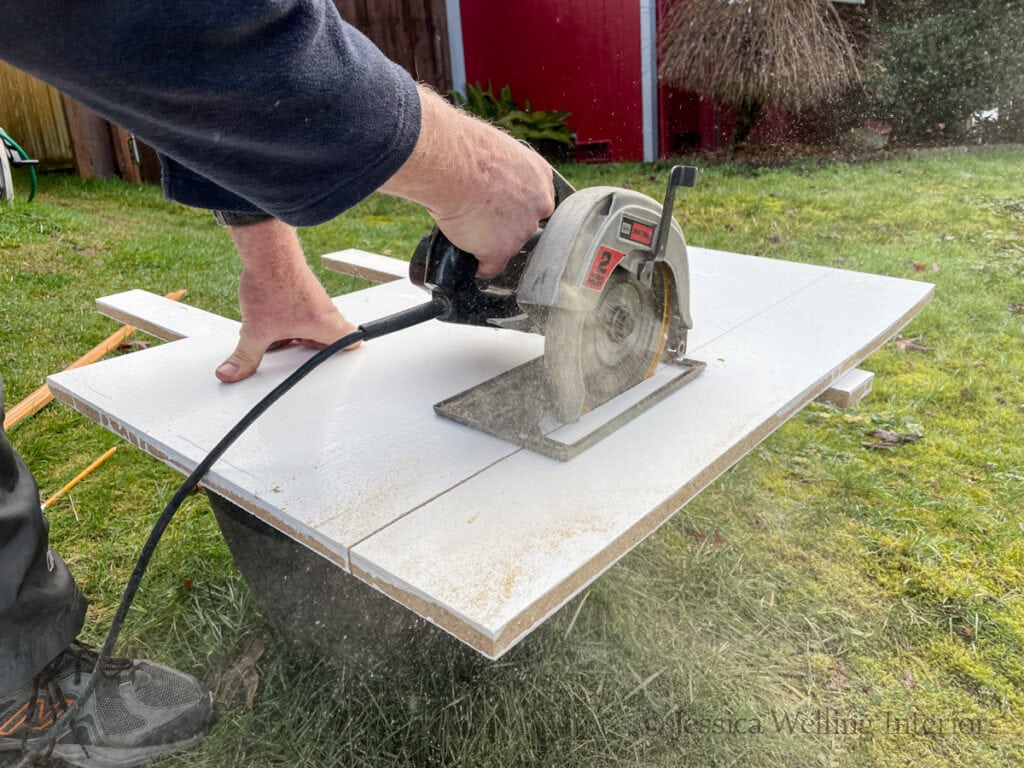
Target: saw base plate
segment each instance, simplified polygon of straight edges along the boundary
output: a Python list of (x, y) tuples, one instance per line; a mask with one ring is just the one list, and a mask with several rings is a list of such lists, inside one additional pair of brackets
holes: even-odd
[(435, 412), (454, 421), (560, 461), (569, 460), (621, 427), (696, 376), (707, 366), (704, 362), (687, 359), (675, 364), (663, 364), (653, 375), (583, 415), (578, 422), (566, 424), (555, 417), (541, 356), (434, 405)]

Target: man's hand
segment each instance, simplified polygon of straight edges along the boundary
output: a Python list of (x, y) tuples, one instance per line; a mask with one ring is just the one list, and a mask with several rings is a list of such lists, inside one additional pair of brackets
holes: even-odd
[(239, 343), (232, 355), (216, 369), (217, 378), (225, 382), (239, 381), (254, 373), (268, 348), (282, 342), (296, 341), (313, 348), (321, 348), (356, 330), (356, 326), (346, 320), (335, 307), (306, 262), (295, 229), (274, 219), (242, 227), (228, 227), (241, 258), (242, 268), (239, 285), (239, 298), (242, 320)]
[(381, 191), (415, 201), (426, 207), (449, 240), (460, 248), (476, 256), (480, 264), (477, 275), (483, 279), (499, 275), (509, 260), (536, 231), (539, 222), (554, 211), (554, 194), (551, 168), (544, 159), (500, 130), (453, 107), (432, 91), (421, 86), (422, 121), (419, 139), (412, 154), (403, 167), (382, 187)]

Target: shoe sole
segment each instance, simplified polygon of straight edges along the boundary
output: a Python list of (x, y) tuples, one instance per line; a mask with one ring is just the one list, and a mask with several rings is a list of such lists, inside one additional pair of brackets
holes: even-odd
[[(49, 758), (58, 758), (77, 768), (133, 768), (161, 757), (173, 755), (189, 749), (202, 740), (204, 733), (186, 740), (169, 744), (127, 749), (95, 746), (84, 747), (73, 744), (56, 745), (52, 752), (45, 749), (40, 757)], [(8, 747), (0, 749), (0, 767), (19, 766), (25, 755), (20, 746), (13, 749)], [(31, 749), (38, 744), (30, 741), (26, 749)], [(35, 764), (36, 757), (30, 765)]]
[[(181, 741), (150, 746), (129, 748), (106, 747), (93, 745), (85, 746), (71, 743), (55, 744), (51, 750), (49, 746), (50, 739), (28, 739), (25, 743), (18, 739), (15, 744), (9, 739), (4, 739), (5, 743), (0, 743), (0, 768), (20, 765), (27, 752), (41, 746), (46, 745), (39, 756), (59, 758), (75, 768), (133, 768), (158, 758), (180, 753), (189, 749), (201, 741), (206, 734), (211, 721), (200, 733)], [(211, 701), (213, 694), (207, 694)]]
[(124, 749), (91, 746), (87, 747), (71, 744), (57, 745), (50, 756), (59, 758), (78, 768), (133, 768), (160, 757), (171, 755), (187, 750), (202, 740), (203, 733), (187, 740), (170, 744)]

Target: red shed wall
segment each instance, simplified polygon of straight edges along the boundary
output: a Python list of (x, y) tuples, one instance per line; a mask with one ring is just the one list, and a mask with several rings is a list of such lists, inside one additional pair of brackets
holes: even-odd
[(534, 109), (555, 109), (572, 112), (568, 120), (580, 143), (609, 141), (610, 160), (642, 160), (643, 154), (641, 85), (640, 14), (638, 0), (460, 0), (467, 83), (492, 84), (495, 92), (508, 83), (518, 103), (528, 99)]

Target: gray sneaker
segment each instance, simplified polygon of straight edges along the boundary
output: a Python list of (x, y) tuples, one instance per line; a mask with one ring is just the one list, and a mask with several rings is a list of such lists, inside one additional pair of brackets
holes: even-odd
[[(212, 694), (193, 677), (152, 662), (126, 659), (112, 659), (96, 671), (97, 652), (76, 641), (41, 671), (31, 683), (9, 695), (0, 697), (0, 763), (25, 749), (44, 743), (48, 745), (47, 754), (82, 768), (128, 768), (192, 746), (206, 733), (213, 719)], [(83, 705), (77, 716), (57, 733), (47, 732), (46, 728), (73, 704), (94, 673), (100, 675), (93, 694)]]

